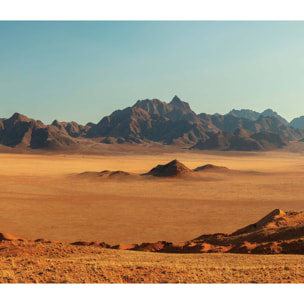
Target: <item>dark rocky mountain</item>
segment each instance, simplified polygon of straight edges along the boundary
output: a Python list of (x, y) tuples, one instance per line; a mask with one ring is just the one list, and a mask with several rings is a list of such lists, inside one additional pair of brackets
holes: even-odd
[(287, 125), (282, 122), (277, 118), (273, 116), (263, 117), (265, 116), (260, 116), (257, 120), (253, 121), (246, 118), (240, 118), (235, 116), (229, 115), (211, 115), (202, 113), (198, 115), (201, 120), (203, 125), (211, 130), (224, 131), (233, 133), (238, 128), (247, 130), (251, 132), (255, 133), (263, 131), (267, 131), (276, 132), (283, 136), (289, 140), (298, 140), (304, 138), (304, 133), (302, 129), (295, 128), (291, 126)]
[(304, 137), (304, 130), (300, 129), (297, 129), (287, 125), (282, 122), (277, 118), (273, 116), (271, 118), (270, 116), (266, 117), (260, 116), (260, 118), (254, 122), (254, 126), (255, 127), (250, 130), (254, 132), (267, 131), (276, 132), (284, 137), (289, 140), (298, 140)]
[[(20, 114), (15, 113), (10, 119), (0, 119), (0, 144), (11, 147), (20, 146), (33, 148), (60, 149), (81, 142), (96, 145), (96, 143), (116, 144), (129, 143), (151, 143), (156, 142), (167, 145), (178, 145), (186, 148), (193, 147), (200, 149), (243, 150), (261, 150), (277, 148), (287, 144), (287, 140), (294, 141), (302, 140), (304, 136), (304, 129), (298, 128), (288, 125), (286, 121), (275, 112), (269, 109), (261, 113), (249, 110), (233, 110), (226, 115), (215, 114), (213, 115), (202, 113), (198, 115), (190, 108), (189, 104), (175, 96), (169, 104), (158, 99), (149, 99), (139, 100), (131, 107), (115, 111), (111, 115), (103, 117), (97, 124), (91, 122), (84, 126), (74, 122), (60, 122), (55, 119), (51, 125), (45, 125), (41, 121), (32, 119)], [(293, 126), (302, 126), (300, 120), (304, 120), (304, 116), (292, 122)]]
[(260, 116), (267, 117), (275, 117), (281, 121), (283, 123), (288, 125), (288, 121), (277, 113), (271, 109), (267, 109), (265, 110), (261, 113), (247, 109), (243, 109), (239, 110), (234, 109), (230, 111), (227, 115), (231, 115), (235, 117), (244, 118), (254, 121), (258, 119)]
[(227, 115), (231, 115), (235, 117), (244, 118), (252, 120), (255, 120), (259, 118), (261, 114), (258, 112), (251, 110), (247, 109), (243, 109), (239, 110), (234, 109), (227, 113)]
[(252, 129), (253, 123), (254, 122), (250, 120), (245, 118), (241, 118), (230, 115), (211, 115), (202, 113), (198, 115), (200, 117), (203, 124), (203, 125), (207, 122), (208, 122), (208, 126), (211, 130), (215, 130), (220, 131), (220, 130), (228, 132), (234, 132), (237, 128), (242, 128), (247, 130)]
[(0, 143), (7, 146), (13, 147), (19, 144), (28, 145), (28, 147), (31, 143), (31, 137), (32, 131), (40, 128), (44, 128), (45, 126), (40, 120), (36, 121), (18, 113), (16, 113), (11, 117), (1, 122), (0, 131)]
[(230, 142), (232, 137), (234, 136), (233, 133), (222, 131), (220, 131), (206, 140), (202, 140), (192, 147), (193, 149), (208, 150), (227, 150), (230, 148), (231, 142)]
[(35, 149), (36, 148), (53, 148), (57, 147), (59, 148), (63, 145), (69, 145), (74, 144), (74, 140), (56, 127), (54, 126), (48, 126), (44, 125), (41, 121), (32, 119), (18, 113), (15, 113), (12, 117), (1, 122), (0, 127), (0, 144), (11, 147), (21, 146)]
[(147, 112), (154, 118), (155, 116), (160, 117), (164, 117), (174, 121), (183, 120), (194, 123), (199, 124), (201, 123), (199, 118), (191, 109), (188, 103), (182, 101), (175, 95), (170, 103), (166, 103), (161, 101), (157, 99), (150, 100), (148, 99), (144, 100), (140, 100), (132, 107), (144, 109)]
[(92, 122), (89, 122), (85, 125), (91, 128), (92, 127), (96, 126), (96, 124)]
[(229, 132), (221, 131), (204, 141), (202, 140), (192, 147), (192, 149), (209, 150), (226, 150), (247, 151), (251, 151), (268, 150), (281, 148), (289, 143), (284, 137), (277, 133), (268, 131), (262, 131), (258, 133), (251, 133), (243, 129), (238, 129), (233, 133)]
[(283, 123), (277, 118), (273, 116), (267, 117), (259, 116), (255, 121), (245, 118), (241, 118), (234, 115), (211, 115), (202, 113), (197, 115), (192, 111), (188, 103), (181, 101), (176, 95), (169, 104), (157, 99), (147, 99), (137, 101), (134, 106), (113, 112), (112, 114), (103, 118), (97, 125), (93, 125), (86, 133), (86, 137), (91, 138), (99, 138), (102, 143), (122, 143), (126, 142), (137, 143), (150, 142), (150, 141), (168, 144), (193, 145), (199, 141), (205, 141), (218, 132), (223, 131), (232, 133), (237, 129), (244, 129), (253, 133), (264, 131), (276, 132), (283, 136), (289, 140), (298, 140), (304, 137), (303, 130), (293, 128)]
[(276, 112), (271, 109), (267, 109), (261, 113), (262, 116), (267, 117), (274, 117), (278, 119), (283, 123), (288, 125), (288, 121), (284, 118), (281, 116)]
[(300, 117), (295, 118), (290, 122), (290, 126), (295, 127), (293, 128), (297, 128), (304, 129), (304, 116), (300, 116)]
[(115, 142), (115, 137), (117, 142), (131, 142), (140, 143), (146, 141), (152, 141), (161, 142), (165, 144), (191, 144), (196, 142), (200, 139), (207, 139), (210, 132), (203, 126), (199, 117), (193, 112), (188, 104), (182, 101), (175, 96), (169, 104), (160, 101), (156, 99), (138, 101), (133, 107), (129, 107), (122, 110), (115, 111), (109, 116), (104, 117), (99, 123), (88, 131), (86, 136), (90, 138), (99, 137), (103, 137), (103, 142)]
[(71, 122), (59, 122), (58, 120), (54, 120), (51, 124), (68, 135), (75, 138), (81, 136), (85, 135), (87, 132), (91, 127), (91, 126), (87, 124), (86, 126), (81, 125), (73, 121)]
[(56, 127), (51, 125), (49, 125), (44, 128), (40, 128), (32, 131), (31, 143), (30, 147), (36, 149), (44, 149), (57, 150), (64, 149), (68, 146), (72, 146), (76, 144), (76, 140), (71, 137), (60, 130)]

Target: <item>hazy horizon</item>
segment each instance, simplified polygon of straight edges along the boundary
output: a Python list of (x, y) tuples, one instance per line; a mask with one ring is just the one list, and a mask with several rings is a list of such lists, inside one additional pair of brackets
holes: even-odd
[(233, 109), (249, 109), (259, 112), (271, 108), (289, 121), (304, 114), (302, 82), (304, 62), (301, 58), (304, 48), (301, 38), (304, 31), (304, 23), (293, 21), (166, 21), (28, 21), (0, 21), (1, 42), (0, 55), (1, 70), (0, 75), (0, 117), (10, 117), (15, 111), (50, 124), (55, 119), (62, 121), (76, 121), (83, 124), (90, 121), (97, 122), (104, 116), (111, 114), (115, 110), (134, 105), (138, 99), (156, 98), (169, 103), (175, 94), (188, 103), (197, 114), (204, 112), (210, 114), (216, 113), (225, 114)]

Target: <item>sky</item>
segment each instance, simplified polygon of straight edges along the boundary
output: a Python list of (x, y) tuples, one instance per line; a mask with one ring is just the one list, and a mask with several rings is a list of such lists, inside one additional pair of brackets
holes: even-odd
[(304, 22), (270, 21), (266, 22), (254, 21), (94, 21), (0, 21), (0, 117), (10, 117), (15, 111), (50, 124), (55, 119), (62, 121), (75, 121), (84, 124), (90, 121), (97, 123), (103, 116), (108, 115), (115, 110), (134, 105), (139, 99), (156, 98), (169, 103), (175, 94), (188, 103), (196, 113), (216, 113), (225, 114), (232, 109), (250, 109), (260, 112), (268, 108), (272, 108), (288, 120), (304, 114)]

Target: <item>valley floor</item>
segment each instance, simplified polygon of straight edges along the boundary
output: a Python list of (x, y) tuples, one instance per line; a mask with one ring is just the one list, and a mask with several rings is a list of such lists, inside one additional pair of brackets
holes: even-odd
[[(98, 156), (82, 155), (40, 155), (0, 154), (1, 169), (0, 174), (0, 213), (1, 231), (30, 239), (45, 238), (69, 242), (82, 241), (94, 241), (105, 242), (111, 245), (161, 241), (182, 242), (196, 238), (202, 234), (223, 232), (229, 233), (256, 221), (275, 209), (302, 211), (303, 205), (304, 189), (303, 185), (304, 171), (304, 156), (299, 153), (292, 153), (284, 152), (250, 153), (211, 152), (207, 153), (188, 152), (147, 155), (134, 155), (133, 152), (127, 155)], [(159, 164), (164, 164), (176, 158), (191, 169), (210, 163), (219, 166), (224, 166), (241, 173), (206, 173), (202, 179), (197, 181), (181, 179), (121, 180), (111, 180), (83, 178), (76, 177), (86, 171), (121, 170), (134, 173), (144, 173)]]

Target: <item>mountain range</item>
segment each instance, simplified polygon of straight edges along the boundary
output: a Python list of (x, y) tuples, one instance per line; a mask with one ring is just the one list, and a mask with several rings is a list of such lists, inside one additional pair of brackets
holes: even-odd
[(35, 149), (47, 149), (58, 150), (83, 144), (83, 139), (86, 142), (110, 144), (135, 143), (151, 143), (156, 142), (166, 145), (178, 145), (186, 148), (203, 149), (252, 151), (250, 150), (269, 150), (283, 147), (291, 141), (301, 141), (304, 137), (304, 116), (294, 119), (289, 123), (282, 117), (272, 110), (268, 109), (261, 113), (250, 110), (233, 110), (225, 115), (216, 114), (212, 115), (203, 113), (197, 114), (191, 109), (189, 104), (175, 96), (169, 104), (158, 99), (150, 99), (138, 100), (133, 106), (120, 110), (114, 111), (111, 115), (103, 117), (97, 124), (91, 123), (81, 125), (75, 122), (61, 122), (54, 120), (51, 125), (46, 125), (39, 120), (31, 119), (18, 113), (7, 119), (0, 119), (0, 144), (9, 147), (21, 147)]

